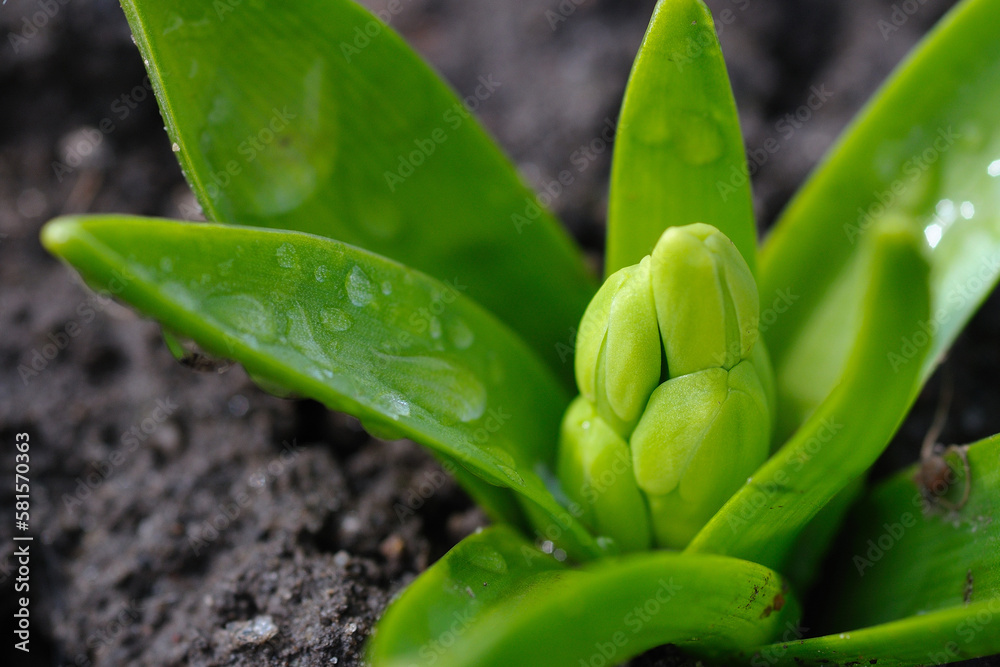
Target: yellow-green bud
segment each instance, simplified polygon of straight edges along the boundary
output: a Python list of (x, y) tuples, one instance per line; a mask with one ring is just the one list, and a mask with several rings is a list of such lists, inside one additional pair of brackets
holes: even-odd
[[(639, 494), (657, 545), (681, 549), (767, 457), (773, 425), (774, 385), (768, 354), (759, 336), (759, 304), (756, 284), (748, 265), (730, 240), (713, 226), (700, 223), (666, 230), (649, 257), (610, 276), (594, 298), (580, 323), (575, 370), (581, 395), (566, 415), (561, 436), (559, 474), (568, 495), (585, 506), (587, 523), (600, 532), (621, 540), (621, 525), (637, 521), (629, 513), (644, 514), (627, 508)], [(631, 453), (633, 479), (620, 495), (605, 495), (584, 503), (577, 491), (607, 469), (609, 457), (620, 456), (624, 446)], [(630, 545), (642, 543), (638, 537), (627, 536)]]
[(601, 417), (623, 437), (627, 438), (636, 424), (649, 396), (661, 380), (661, 344), (656, 324), (656, 314), (651, 281), (650, 258), (646, 257), (639, 264), (621, 269), (607, 280), (586, 310), (580, 325), (575, 366), (577, 382), (583, 396), (596, 406)]
[(674, 378), (704, 369), (718, 367), (729, 369), (748, 357), (758, 337), (759, 299), (756, 285), (750, 269), (732, 242), (717, 229), (709, 225), (699, 223), (680, 227), (671, 227), (661, 236), (652, 253), (652, 283), (658, 323), (666, 355), (669, 377)]
[(626, 442), (597, 415), (594, 406), (581, 396), (575, 400), (567, 411), (562, 425), (557, 470), (564, 492), (581, 510), (580, 519), (598, 535), (613, 538), (621, 552), (635, 551), (648, 549), (651, 543), (651, 534), (646, 503), (637, 485), (633, 470), (632, 455)]
[(658, 545), (682, 549), (697, 532), (766, 458), (769, 448), (771, 419), (767, 396), (752, 360), (745, 360), (730, 370), (719, 368), (707, 369), (668, 380), (655, 390), (630, 441), (637, 483), (649, 499), (654, 533)]

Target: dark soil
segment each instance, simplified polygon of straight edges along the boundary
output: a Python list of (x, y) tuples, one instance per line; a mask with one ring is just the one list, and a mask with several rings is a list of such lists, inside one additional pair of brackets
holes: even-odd
[[(61, 212), (103, 211), (178, 217), (194, 203), (174, 159), (154, 101), (148, 96), (122, 118), (112, 103), (142, 84), (145, 74), (119, 6), (108, 0), (48, 0), (57, 11), (40, 28), (25, 28), (44, 11), (43, 0), (10, 0), (0, 11), (0, 91), (0, 432), (4, 477), (10, 480), (14, 434), (30, 433), (32, 490), (31, 657), (39, 665), (359, 665), (365, 639), (390, 598), (457, 541), (485, 522), (483, 515), (423, 451), (411, 443), (374, 441), (351, 418), (327, 412), (313, 402), (275, 399), (256, 388), (240, 368), (198, 374), (172, 360), (155, 325), (96, 297), (39, 246), (40, 224)], [(394, 24), (461, 91), (472, 90), (478, 76), (492, 73), (504, 87), (479, 110), (482, 119), (532, 182), (541, 183), (569, 166), (571, 153), (599, 135), (607, 119), (615, 119), (629, 68), (654, 2), (648, 0), (587, 0), (553, 30), (544, 11), (558, 11), (559, 0), (499, 3), (488, 0), (409, 0)], [(782, 146), (754, 175), (760, 219), (770, 221), (838, 133), (899, 59), (952, 2), (931, 0), (885, 40), (876, 25), (892, 12), (889, 0), (838, 2), (713, 0), (750, 149), (773, 136)], [(976, 318), (951, 355), (958, 392), (945, 440), (964, 443), (1000, 431), (1000, 300), (993, 298)], [(605, 151), (553, 205), (595, 259), (602, 243), (609, 151)], [(937, 401), (933, 382), (879, 468), (885, 472), (912, 461)], [(107, 118), (114, 124), (96, 151), (71, 173), (57, 175), (51, 167)], [(1, 616), (13, 614), (12, 521), (0, 520)], [(775, 123), (807, 102), (812, 86), (823, 86), (834, 95), (789, 137)], [(393, 508), (429, 485), (435, 492), (402, 521)], [(634, 662), (643, 665), (677, 664), (673, 653), (661, 649)], [(37, 376), (18, 373), (38, 355), (45, 361)], [(11, 484), (0, 489), (5, 517), (14, 501)], [(16, 653), (5, 638), (0, 655)]]

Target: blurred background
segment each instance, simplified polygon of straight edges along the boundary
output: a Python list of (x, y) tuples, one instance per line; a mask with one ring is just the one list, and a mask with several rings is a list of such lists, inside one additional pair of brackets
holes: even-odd
[[(239, 368), (199, 374), (176, 363), (165, 348), (157, 326), (90, 292), (40, 247), (37, 233), (45, 220), (63, 213), (114, 212), (197, 219), (198, 207), (178, 168), (123, 12), (113, 0), (8, 0), (0, 9), (0, 303), (0, 437), (5, 453), (17, 432), (31, 433), (33, 549), (31, 665), (359, 664), (364, 641), (390, 597), (485, 518), (422, 451), (410, 443), (373, 441), (351, 418), (329, 413), (311, 401), (282, 401), (258, 390)], [(392, 24), (464, 97), (486, 76), (501, 84), (476, 112), (528, 181), (538, 187), (568, 168), (575, 178), (552, 206), (598, 267), (602, 250), (611, 145), (601, 137), (614, 124), (629, 70), (652, 10), (653, 0), (404, 0)], [(749, 154), (775, 140), (781, 149), (751, 162), (756, 210), (764, 231), (818, 160), (892, 68), (954, 2), (927, 0), (905, 15), (892, 0), (709, 0), (729, 67)], [(950, 355), (957, 387), (944, 442), (968, 442), (1000, 431), (1000, 300), (992, 298)], [(937, 404), (938, 382), (934, 380), (877, 469), (883, 475), (913, 461)], [(0, 521), (1, 614), (13, 613), (11, 525)], [(684, 664), (667, 650), (634, 661), (641, 665)], [(12, 486), (0, 488), (3, 508), (13, 505)], [(14, 458), (5, 454), (0, 465), (6, 476)], [(376, 11), (388, 2), (365, 0)]]

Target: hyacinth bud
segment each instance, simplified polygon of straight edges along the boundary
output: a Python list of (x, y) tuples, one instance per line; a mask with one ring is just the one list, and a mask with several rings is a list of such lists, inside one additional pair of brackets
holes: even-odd
[[(637, 548), (651, 529), (656, 545), (681, 549), (767, 457), (773, 425), (773, 377), (766, 350), (759, 338), (759, 308), (756, 284), (747, 264), (730, 240), (714, 227), (700, 223), (666, 230), (649, 257), (610, 276), (592, 301), (580, 324), (575, 371), (581, 395), (566, 414), (560, 441), (559, 474), (568, 495), (584, 507), (584, 519), (596, 532)], [(594, 483), (627, 450), (631, 463), (629, 484), (619, 482), (613, 493), (585, 494), (579, 490), (599, 488)]]

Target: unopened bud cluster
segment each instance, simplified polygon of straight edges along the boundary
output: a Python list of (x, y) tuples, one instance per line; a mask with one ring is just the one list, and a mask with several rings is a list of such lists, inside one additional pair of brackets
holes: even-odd
[(658, 546), (681, 549), (768, 456), (773, 418), (773, 379), (769, 360), (758, 330), (759, 308), (757, 287), (749, 267), (731, 241), (715, 227), (701, 223), (667, 229), (649, 257), (610, 276), (590, 304), (581, 322), (574, 370), (580, 393), (565, 415), (560, 438), (559, 477), (567, 495), (584, 509), (583, 520), (599, 535), (614, 539), (623, 552)]

